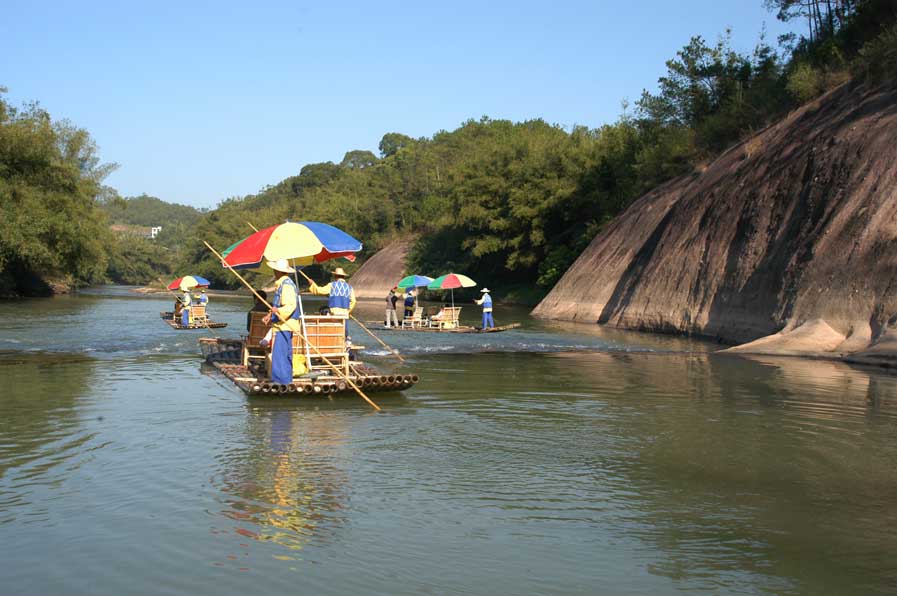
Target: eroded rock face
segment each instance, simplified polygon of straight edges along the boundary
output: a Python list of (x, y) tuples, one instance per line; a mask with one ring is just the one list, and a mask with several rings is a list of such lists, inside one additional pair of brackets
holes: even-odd
[[(837, 345), (840, 351), (863, 350), (897, 320), (897, 88), (870, 89), (854, 84), (840, 87), (723, 154), (704, 171), (676, 179), (640, 198), (598, 236), (533, 312), (533, 316), (594, 322), (630, 329), (701, 334), (734, 343), (748, 342), (766, 335), (787, 332), (818, 319), (844, 339)], [(829, 339), (816, 347), (829, 349), (836, 335), (825, 334)]]
[(405, 261), (409, 250), (416, 238), (406, 238), (391, 243), (372, 256), (349, 280), (354, 289), (357, 298), (374, 298), (383, 299), (394, 285), (403, 277), (405, 269)]

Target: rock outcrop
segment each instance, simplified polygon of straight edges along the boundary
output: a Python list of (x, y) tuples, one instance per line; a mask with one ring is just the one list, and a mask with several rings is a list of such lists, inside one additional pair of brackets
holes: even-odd
[(768, 353), (851, 353), (868, 349), (897, 322), (897, 87), (870, 89), (854, 83), (837, 88), (723, 154), (702, 171), (675, 179), (640, 198), (593, 240), (591, 244), (533, 312), (534, 316), (582, 321), (640, 330), (697, 334), (733, 343), (749, 342), (773, 334), (752, 347)]
[(390, 289), (404, 276), (406, 257), (416, 238), (412, 237), (394, 241), (379, 251), (366, 261), (352, 277), (350, 281), (355, 291), (356, 297), (360, 299), (384, 299)]

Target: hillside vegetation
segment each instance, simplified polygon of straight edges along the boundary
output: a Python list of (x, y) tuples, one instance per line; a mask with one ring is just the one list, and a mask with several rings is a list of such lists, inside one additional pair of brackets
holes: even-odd
[[(779, 18), (809, 22), (807, 36), (782, 38), (778, 50), (761, 38), (753, 51), (745, 55), (732, 49), (727, 33), (714, 43), (695, 36), (669, 61), (656, 93), (644, 92), (615, 122), (595, 128), (558, 126), (538, 119), (518, 123), (485, 117), (418, 139), (395, 132), (386, 133), (375, 151), (349, 150), (340, 163), (305, 164), (298, 173), (252, 195), (224, 200), (216, 209), (199, 215), (182, 206), (166, 207), (150, 196), (123, 201), (100, 183), (110, 169), (96, 160), (96, 149), (86, 132), (65, 123), (55, 123), (36, 105), (17, 110), (3, 102), (0, 117), (0, 206), (15, 225), (6, 226), (0, 239), (0, 288), (8, 293), (25, 292), (24, 280), (64, 274), (77, 284), (107, 279), (136, 284), (177, 271), (202, 274), (221, 287), (237, 284), (202, 245), (204, 239), (220, 250), (250, 233), (249, 223), (262, 228), (288, 219), (325, 221), (345, 229), (365, 242), (364, 259), (395, 238), (413, 235), (418, 239), (407, 255), (407, 269), (435, 275), (452, 269), (489, 282), (499, 298), (521, 292), (542, 295), (555, 284), (593, 238), (638, 197), (665, 181), (700, 169), (733, 144), (779, 119), (792, 109), (850, 78), (881, 80), (897, 76), (895, 3), (884, 0), (765, 0)], [(125, 242), (106, 231), (110, 218), (163, 227), (163, 237), (153, 242)], [(154, 221), (164, 212), (177, 223)]]
[(594, 129), (579, 127), (569, 129), (538, 120), (517, 123), (487, 118), (466, 121), (459, 128), (416, 139), (395, 132), (384, 135), (376, 153), (362, 150), (348, 151), (341, 163), (307, 164), (299, 173), (255, 195), (227, 201), (200, 220), (186, 255), (188, 263), (202, 262), (200, 272), (222, 284), (234, 284), (199, 242), (202, 238), (221, 248), (247, 233), (246, 220), (262, 227), (288, 219), (324, 220), (339, 226), (365, 241), (368, 256), (392, 238), (414, 232), (419, 239), (409, 252), (407, 271), (437, 274), (453, 269), (490, 282), (500, 297), (526, 286), (544, 294), (554, 284), (596, 235), (638, 196), (665, 181), (701, 167), (738, 140), (770, 124), (798, 105), (849, 79), (851, 67), (860, 78), (889, 76), (897, 72), (894, 50), (894, 4), (880, 0), (852, 2), (789, 2), (766, 2), (783, 19), (812, 18), (808, 37), (785, 37), (783, 54), (761, 39), (748, 56), (732, 50), (727, 32), (714, 44), (696, 36), (669, 61), (656, 94), (644, 92), (631, 111), (626, 105), (619, 121)]

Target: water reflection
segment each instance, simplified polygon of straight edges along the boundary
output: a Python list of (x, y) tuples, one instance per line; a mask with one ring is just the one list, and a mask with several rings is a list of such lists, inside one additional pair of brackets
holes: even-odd
[(597, 480), (618, 498), (613, 524), (621, 537), (638, 539), (666, 556), (646, 562), (649, 572), (687, 584), (690, 589), (731, 591), (739, 585), (780, 593), (849, 593), (864, 585), (863, 593), (881, 593), (882, 586), (897, 585), (897, 569), (884, 553), (897, 552), (897, 536), (890, 530), (897, 522), (897, 447), (888, 439), (897, 422), (897, 378), (862, 371), (837, 362), (790, 358), (736, 358), (717, 356), (561, 354), (547, 358), (562, 375), (577, 379), (573, 387), (614, 387), (596, 394), (607, 403), (601, 430), (609, 439), (614, 462), (603, 456), (584, 458)]
[(241, 536), (264, 542), (270, 542), (294, 551), (300, 550), (312, 540), (327, 542), (335, 530), (345, 522), (343, 514), (348, 478), (339, 461), (349, 439), (348, 419), (337, 411), (321, 411), (306, 405), (270, 402), (248, 406), (244, 440), (231, 445), (217, 458), (223, 470), (220, 488), (225, 494), (222, 516), (237, 522), (235, 530)]
[(79, 401), (94, 381), (95, 361), (82, 356), (62, 354), (28, 354), (0, 353), (0, 376), (3, 380), (3, 388), (0, 392), (0, 491), (0, 523), (14, 521), (20, 508), (25, 508), (32, 522), (46, 519), (46, 503), (37, 504), (48, 490), (59, 497), (65, 481), (95, 446), (90, 444), (95, 435), (81, 428)]

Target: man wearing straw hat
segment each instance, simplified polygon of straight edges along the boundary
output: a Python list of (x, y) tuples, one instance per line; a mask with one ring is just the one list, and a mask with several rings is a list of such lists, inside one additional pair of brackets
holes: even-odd
[[(294, 359), (292, 343), (292, 333), (301, 331), (297, 301), (297, 289), (294, 281), (289, 275), (295, 271), (289, 264), (286, 259), (280, 259), (276, 261), (268, 261), (267, 265), (275, 272), (275, 292), (270, 313), (263, 318), (263, 323), (272, 325), (273, 333), (273, 341), (270, 377), (275, 383), (291, 384), (294, 374)], [(303, 362), (296, 372), (300, 374), (305, 373), (305, 367)]]
[(189, 290), (184, 290), (183, 295), (181, 299), (181, 324), (185, 327), (189, 326), (190, 322), (190, 311), (192, 303), (191, 296)]
[(319, 286), (312, 281), (310, 283), (309, 292), (315, 295), (324, 295), (329, 296), (328, 301), (328, 306), (332, 315), (346, 317), (346, 333), (348, 336), (348, 316), (355, 307), (356, 301), (354, 290), (345, 279), (347, 275), (341, 267), (337, 267), (332, 273), (333, 281), (323, 286)]
[(475, 303), (483, 306), (482, 319), (482, 329), (490, 328), (494, 328), (494, 323), (492, 313), (492, 299), (489, 293), (491, 291), (487, 288), (483, 288), (481, 292), (483, 295), (481, 299), (474, 300)]

